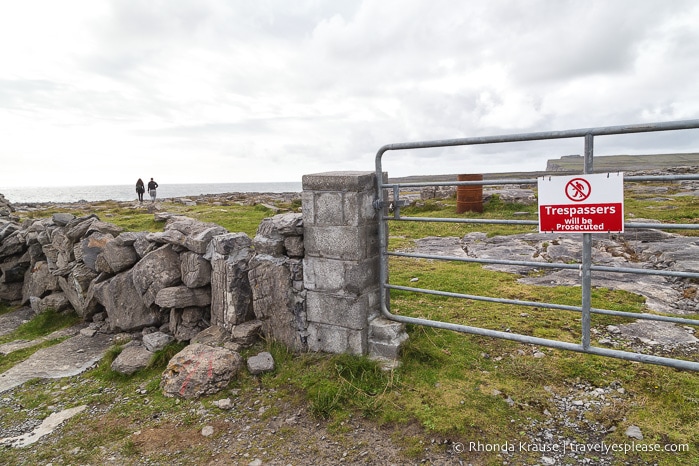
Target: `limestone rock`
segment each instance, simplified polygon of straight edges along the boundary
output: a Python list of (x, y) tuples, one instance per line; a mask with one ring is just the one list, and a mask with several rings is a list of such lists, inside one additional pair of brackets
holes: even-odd
[(252, 240), (244, 233), (227, 233), (213, 237), (206, 254), (205, 258), (211, 260), (215, 255), (226, 256), (235, 256), (235, 258), (244, 258), (249, 256), (252, 245)]
[(145, 257), (149, 253), (157, 248), (157, 244), (152, 242), (147, 239), (148, 234), (144, 232), (144, 234), (139, 236), (134, 242), (133, 246), (140, 258)]
[(187, 251), (180, 254), (181, 264), (181, 274), (184, 285), (190, 288), (196, 288), (211, 284), (212, 267), (210, 262), (205, 259), (201, 254)]
[(116, 372), (127, 375), (132, 374), (139, 370), (146, 368), (149, 364), (153, 355), (154, 354), (145, 347), (141, 345), (136, 345), (128, 344), (111, 364), (111, 369)]
[(181, 278), (180, 261), (178, 253), (173, 250), (172, 246), (164, 246), (149, 253), (132, 268), (135, 287), (141, 297), (142, 297), (144, 305), (149, 306), (153, 304), (159, 291), (165, 288), (177, 285), (181, 282)]
[(165, 225), (164, 232), (176, 231), (182, 234), (185, 238), (183, 246), (192, 251), (199, 254), (205, 254), (209, 244), (213, 237), (228, 233), (224, 227), (211, 223), (202, 222), (186, 217), (176, 216), (169, 219)]
[(26, 245), (21, 236), (21, 231), (16, 231), (12, 233), (1, 242), (0, 243), (0, 259), (11, 256), (17, 254), (22, 253), (26, 246)]
[(211, 291), (209, 287), (193, 288), (189, 288), (185, 286), (176, 286), (161, 289), (156, 295), (155, 304), (162, 308), (205, 307), (211, 305)]
[(84, 263), (88, 268), (96, 272), (98, 271), (96, 265), (97, 258), (103, 251), (107, 243), (113, 240), (115, 238), (110, 234), (95, 233), (85, 238), (80, 242), (81, 248), (81, 256)]
[(284, 239), (284, 247), (286, 254), (290, 257), (300, 258), (304, 257), (304, 247), (303, 240), (302, 236), (291, 236)]
[(24, 282), (22, 303), (29, 302), (30, 297), (35, 297), (42, 298), (52, 291), (59, 289), (58, 281), (57, 277), (51, 274), (49, 268), (49, 264), (44, 261), (36, 262), (33, 267), (27, 270)]
[(149, 233), (146, 238), (150, 242), (162, 244), (168, 244), (172, 246), (178, 247), (178, 251), (179, 250), (185, 249), (186, 236), (182, 233), (178, 231), (170, 230), (172, 231)]
[(0, 283), (20, 283), (24, 281), (25, 274), (31, 263), (25, 258), (26, 254), (20, 257), (16, 256), (8, 259), (4, 262), (0, 264)]
[(22, 300), (22, 294), (23, 283), (19, 282), (17, 283), (11, 283), (7, 284), (3, 283), (0, 283), (0, 300), (12, 304), (19, 304)]
[(99, 218), (93, 214), (86, 217), (75, 218), (66, 225), (65, 232), (66, 235), (71, 241), (76, 242), (85, 236), (93, 221), (99, 221)]
[(55, 268), (60, 269), (64, 268), (69, 264), (75, 260), (73, 249), (73, 242), (64, 234), (63, 229), (58, 229), (54, 231), (51, 241), (51, 245), (55, 253)]
[(207, 309), (198, 307), (189, 307), (182, 309), (171, 309), (170, 313), (169, 330), (174, 336), (177, 341), (190, 341), (209, 326)]
[(257, 339), (261, 336), (262, 324), (261, 320), (252, 320), (233, 326), (230, 337), (232, 341), (238, 344), (242, 347), (248, 347), (253, 345)]
[(294, 213), (284, 213), (268, 218), (263, 219), (258, 228), (257, 234), (269, 237), (273, 237), (280, 236), (284, 237), (291, 236), (302, 236), (304, 232), (303, 225), (303, 219), (302, 214)]
[(61, 289), (65, 294), (71, 305), (78, 315), (84, 318), (88, 318), (96, 312), (97, 302), (94, 297), (88, 295), (90, 284), (99, 274), (86, 267), (83, 263), (78, 263), (66, 277), (62, 276), (58, 277), (58, 283)]
[(213, 325), (198, 333), (194, 338), (190, 339), (190, 343), (199, 343), (214, 347), (223, 346), (229, 339), (229, 333), (222, 327)]
[(661, 344), (670, 346), (674, 345), (691, 344), (699, 342), (697, 338), (678, 325), (668, 322), (664, 322), (644, 320), (638, 320), (638, 321), (618, 326), (619, 334), (628, 339), (638, 338), (642, 341), (653, 341)]
[(625, 432), (625, 435), (630, 438), (638, 439), (639, 440), (643, 440), (643, 436), (641, 431), (639, 427), (634, 425), (630, 425)]
[(256, 255), (250, 262), (249, 278), (253, 293), (253, 307), (256, 318), (262, 322), (263, 334), (267, 337), (281, 342), (296, 351), (303, 351), (307, 348), (305, 342), (302, 338), (307, 328), (306, 316), (304, 302), (293, 292), (292, 281), (292, 276), (289, 266), (289, 259), (274, 257), (267, 255)]
[(160, 313), (156, 308), (145, 305), (134, 283), (132, 269), (117, 275), (110, 279), (95, 285), (95, 297), (104, 307), (109, 317), (110, 329), (126, 331), (138, 330), (150, 326), (159, 326), (162, 320)]
[(64, 212), (59, 212), (54, 214), (51, 218), (55, 224), (63, 227), (67, 225), (73, 220), (75, 219), (75, 215)]
[(85, 234), (87, 236), (91, 235), (94, 232), (98, 232), (102, 234), (106, 234), (115, 237), (119, 235), (124, 229), (118, 226), (110, 223), (103, 222), (96, 218), (90, 224)]
[(302, 214), (290, 213), (284, 213), (263, 220), (258, 227), (254, 241), (255, 249), (258, 254), (265, 254), (275, 256), (279, 256), (287, 253), (287, 245), (292, 248), (291, 256), (297, 256), (303, 249), (303, 245), (302, 240), (298, 241), (303, 235), (303, 219)]
[(174, 340), (171, 335), (159, 331), (157, 332), (150, 333), (143, 336), (143, 344), (147, 350), (151, 352), (155, 352), (162, 349)]
[(53, 310), (57, 312), (61, 312), (70, 308), (70, 303), (65, 294), (61, 292), (54, 292), (41, 299), (38, 304), (38, 309), (35, 309), (36, 312), (41, 313), (45, 312), (49, 310)]
[(281, 237), (276, 238), (272, 238), (260, 235), (256, 235), (253, 241), (255, 251), (259, 254), (265, 254), (275, 256), (280, 256), (284, 254), (284, 239)]
[(269, 352), (262, 352), (257, 355), (248, 358), (247, 363), (248, 370), (252, 375), (256, 375), (267, 372), (272, 372), (275, 368), (275, 362), (272, 356)]
[(207, 254), (211, 261), (212, 266), (211, 287), (212, 300), (211, 305), (211, 323), (229, 329), (254, 317), (253, 309), (252, 292), (248, 275), (248, 263), (253, 254), (252, 247), (252, 242), (248, 236), (243, 233), (220, 235), (213, 238)]
[(223, 348), (215, 348), (200, 344), (190, 344), (172, 358), (163, 374), (160, 386), (165, 396), (193, 399), (205, 395), (213, 394), (223, 390), (238, 373), (242, 367), (243, 359), (239, 354)]
[(110, 270), (114, 273), (119, 273), (131, 267), (138, 262), (140, 258), (133, 246), (126, 244), (115, 239), (114, 241), (108, 242), (105, 246), (103, 251), (100, 255), (106, 262)]
[(231, 399), (229, 398), (224, 398), (226, 399), (217, 400), (213, 401), (213, 405), (222, 410), (227, 410), (225, 411), (232, 409), (234, 405), (233, 404)]
[(372, 320), (369, 325), (369, 354), (373, 357), (393, 360), (398, 359), (400, 348), (404, 341), (408, 339), (404, 324), (389, 320), (383, 317), (379, 317)]
[(20, 227), (16, 224), (12, 222), (8, 222), (3, 220), (4, 221), (0, 221), (0, 242), (2, 242), (8, 237), (12, 234), (20, 230)]

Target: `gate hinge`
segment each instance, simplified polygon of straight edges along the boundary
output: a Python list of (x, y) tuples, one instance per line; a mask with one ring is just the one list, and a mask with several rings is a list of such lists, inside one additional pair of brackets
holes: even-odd
[(393, 211), (396, 207), (400, 208), (409, 204), (409, 201), (405, 200), (401, 200), (393, 201), (387, 203), (379, 199), (375, 199), (372, 204), (375, 210), (380, 210), (384, 208), (388, 205), (389, 211)]

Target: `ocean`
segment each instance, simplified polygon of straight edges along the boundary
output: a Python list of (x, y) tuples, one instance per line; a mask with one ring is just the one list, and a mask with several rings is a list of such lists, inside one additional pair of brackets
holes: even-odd
[[(5, 199), (14, 204), (51, 202), (64, 203), (84, 201), (92, 202), (109, 200), (120, 201), (129, 201), (137, 199), (135, 185), (72, 186), (31, 188), (19, 187), (0, 187), (0, 194), (4, 195)], [(302, 192), (302, 182), (260, 182), (258, 183), (218, 183), (196, 184), (160, 184), (157, 193), (158, 199), (238, 192), (268, 192), (272, 193), (293, 192)], [(150, 200), (147, 191), (144, 195), (144, 200)]]

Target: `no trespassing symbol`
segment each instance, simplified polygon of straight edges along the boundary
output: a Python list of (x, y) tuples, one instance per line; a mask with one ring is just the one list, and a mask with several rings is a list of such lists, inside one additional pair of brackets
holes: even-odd
[(623, 216), (623, 172), (613, 174), (601, 174), (553, 177), (546, 176), (538, 178), (539, 216), (539, 232), (580, 233), (592, 233), (623, 232), (624, 227)]

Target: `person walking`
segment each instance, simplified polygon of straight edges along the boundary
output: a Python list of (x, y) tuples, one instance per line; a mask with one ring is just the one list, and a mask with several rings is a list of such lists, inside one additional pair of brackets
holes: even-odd
[(141, 178), (139, 178), (136, 183), (136, 190), (138, 197), (139, 202), (143, 202), (143, 195), (145, 191), (145, 187), (144, 183)]
[(155, 182), (153, 178), (151, 178), (148, 184), (148, 191), (150, 195), (152, 203), (153, 202), (155, 202), (156, 196), (156, 190), (159, 186), (157, 182)]

